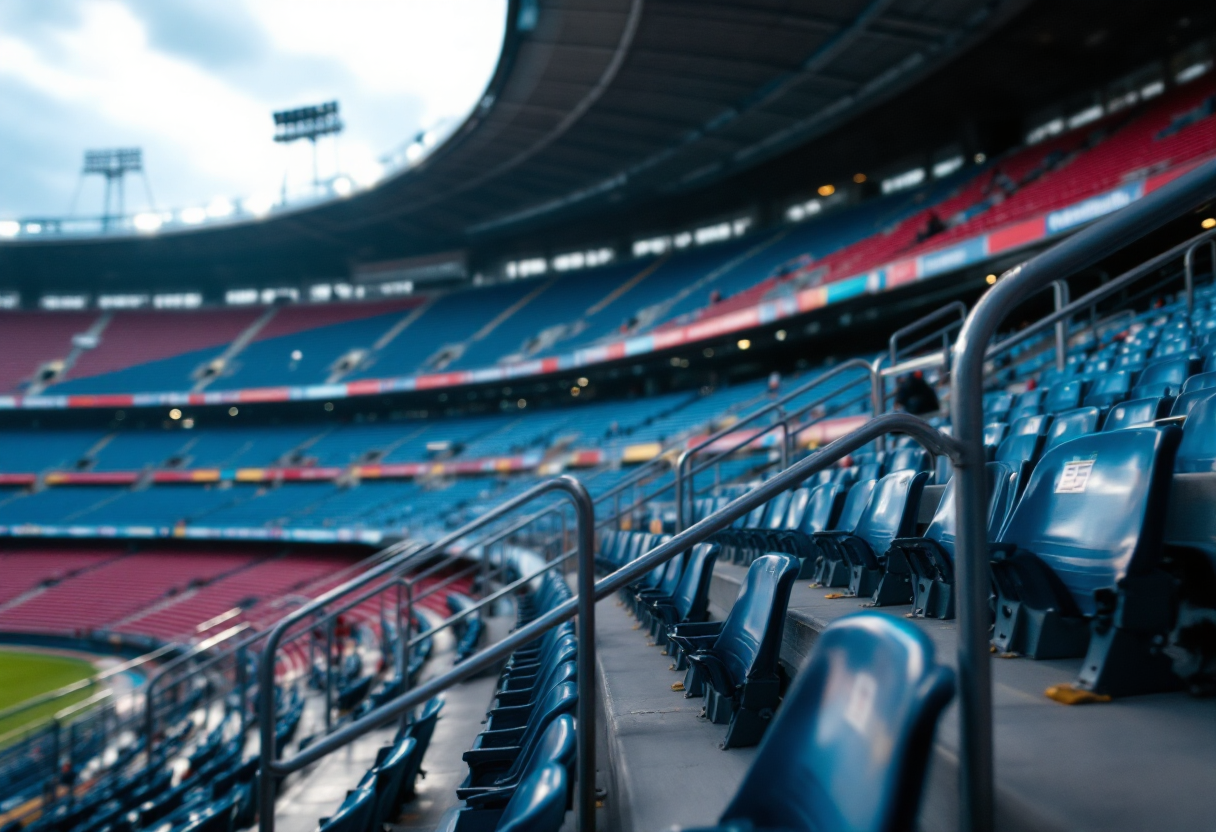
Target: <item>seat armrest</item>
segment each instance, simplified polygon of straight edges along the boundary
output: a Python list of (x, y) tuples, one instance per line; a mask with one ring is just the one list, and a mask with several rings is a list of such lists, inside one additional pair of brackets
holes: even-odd
[(477, 737), (475, 748), (492, 748), (516, 745), (525, 731), (525, 727), (519, 727), (501, 730), (492, 729), (481, 732)]
[(462, 759), (472, 768), (478, 768), (493, 763), (513, 763), (521, 750), (521, 746), (503, 746), (491, 748), (475, 748), (464, 752)]
[(528, 703), (514, 705), (505, 705), (489, 710), (488, 730), (519, 729), (525, 725), (533, 709), (533, 705)]

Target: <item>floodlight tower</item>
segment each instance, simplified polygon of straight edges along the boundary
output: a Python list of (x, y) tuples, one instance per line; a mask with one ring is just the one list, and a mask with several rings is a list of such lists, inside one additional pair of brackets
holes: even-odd
[[(102, 221), (102, 231), (108, 231), (112, 220), (124, 216), (124, 176), (129, 173), (142, 173), (142, 150), (138, 148), (116, 148), (118, 149), (85, 150), (82, 176), (99, 175), (105, 177), (105, 191)], [(117, 196), (117, 211), (112, 210), (112, 194)]]
[(337, 100), (325, 103), (272, 113), (275, 126), (274, 141), (282, 143), (291, 143), (305, 138), (312, 143), (313, 168), (313, 187), (319, 186), (317, 162), (317, 139), (326, 135), (335, 135), (343, 131), (344, 125), (339, 116), (339, 106)]

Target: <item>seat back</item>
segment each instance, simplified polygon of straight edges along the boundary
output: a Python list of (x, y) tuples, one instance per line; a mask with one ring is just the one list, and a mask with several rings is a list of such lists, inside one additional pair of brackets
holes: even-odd
[(925, 449), (918, 447), (904, 447), (890, 454), (887, 459), (886, 470), (890, 473), (909, 470), (914, 472), (927, 471), (929, 464), (929, 455)]
[(907, 537), (913, 534), (922, 491), (929, 475), (925, 472), (905, 471), (889, 474), (878, 482), (865, 511), (853, 533), (867, 542), (875, 553), (880, 555), (886, 552), (892, 540), (898, 537)]
[(675, 593), (674, 604), (680, 621), (701, 621), (705, 619), (708, 605), (709, 588), (714, 566), (720, 550), (716, 544), (702, 543), (693, 547), (678, 588)]
[(520, 770), (520, 780), (525, 781), (537, 770), (549, 763), (558, 763), (567, 769), (572, 765), (577, 743), (577, 737), (574, 717), (569, 714), (562, 714), (550, 723), (540, 738), (528, 752)]
[(765, 516), (763, 528), (774, 530), (784, 527), (785, 520), (792, 497), (791, 491), (784, 491), (771, 498), (768, 503), (768, 509)]
[(1093, 590), (1113, 586), (1127, 573), (1144, 569), (1157, 557), (1161, 545), (1170, 480), (1181, 431), (1172, 426), (1137, 428), (1078, 437), (1049, 450), (1035, 468), (1022, 497), (1001, 534), (1001, 540), (1038, 555), (1057, 574), (1084, 614), (1094, 613)]
[(685, 559), (688, 553), (684, 553), (671, 558), (661, 566), (662, 572), (662, 577), (656, 587), (656, 591), (668, 596), (673, 595), (679, 584), (684, 568)]
[(807, 535), (836, 528), (845, 502), (846, 488), (839, 484), (830, 482), (815, 487), (810, 493), (806, 508), (796, 528)]
[(408, 764), (416, 749), (417, 740), (412, 737), (407, 737), (400, 740), (390, 747), (388, 755), (374, 770), (375, 780), (375, 810), (373, 814), (376, 829), (379, 824), (392, 819), (392, 815), (397, 808), (403, 779)]
[(1048, 413), (1058, 413), (1079, 407), (1084, 384), (1078, 380), (1071, 380), (1053, 386), (1045, 399), (1043, 410)]
[[(988, 537), (990, 541), (996, 539), (1007, 517), (1016, 496), (1018, 469), (1014, 466), (999, 462), (986, 463), (985, 470), (989, 497), (988, 524)], [(940, 502), (932, 520), (925, 532), (924, 537), (935, 541), (953, 557), (956, 537), (956, 518), (954, 501), (955, 481), (952, 477), (943, 490)]]
[(552, 721), (562, 714), (572, 712), (577, 701), (577, 692), (576, 683), (572, 681), (563, 681), (554, 685), (533, 707), (522, 735), (519, 740), (520, 753), (509, 770), (508, 776), (516, 777), (524, 760), (532, 746), (544, 732)]
[(1208, 472), (1216, 470), (1216, 391), (1206, 391), (1210, 395), (1197, 401), (1187, 417), (1183, 430), (1183, 438), (1178, 451), (1176, 470), (1183, 472)]
[(784, 523), (781, 528), (788, 530), (797, 529), (801, 526), (802, 521), (810, 502), (811, 488), (805, 486), (792, 492)]
[(1216, 388), (1216, 372), (1207, 372), (1194, 375), (1186, 379), (1181, 388), (1181, 392), (1185, 394), (1195, 391)]
[(1126, 370), (1119, 370), (1111, 372), (1104, 372), (1093, 381), (1090, 391), (1084, 396), (1083, 405), (1102, 408), (1109, 407), (1127, 398), (1131, 387), (1132, 372)]
[(1150, 397), (1130, 400), (1114, 406), (1108, 414), (1103, 425), (1103, 431), (1119, 430), (1125, 428), (1150, 424), (1160, 417), (1173, 400), (1156, 397)]
[(1061, 443), (1096, 431), (1100, 415), (1098, 408), (1090, 406), (1076, 409), (1062, 413), (1056, 415), (1051, 426), (1048, 431), (1043, 450), (1044, 454)]
[(1008, 436), (997, 449), (996, 460), (1011, 465), (1016, 465), (1026, 461), (1033, 463), (1037, 460), (1044, 442), (1044, 437), (1036, 433), (1025, 433)]
[(741, 590), (730, 611), (714, 644), (714, 651), (725, 663), (732, 679), (739, 683), (757, 673), (771, 672), (775, 669), (789, 596), (800, 568), (798, 559), (785, 554), (769, 553), (759, 557), (750, 565)]
[(1175, 396), (1191, 373), (1191, 359), (1185, 355), (1177, 355), (1161, 360), (1156, 360), (1148, 364), (1140, 374), (1136, 382), (1137, 387), (1153, 385), (1167, 385)]
[(564, 822), (569, 786), (567, 768), (551, 761), (542, 765), (519, 783), (498, 821), (496, 828), (498, 832), (558, 832)]
[(854, 532), (865, 512), (877, 483), (877, 479), (858, 480), (849, 491), (845, 500), (837, 522), (830, 530)]
[(1210, 389), (1199, 389), (1184, 393), (1174, 400), (1173, 404), (1170, 411), (1170, 416), (1188, 416), (1192, 409), (1200, 402), (1205, 400), (1213, 395), (1216, 390)]
[(1031, 435), (1041, 435), (1046, 433), (1053, 417), (1049, 414), (1038, 414), (1020, 417), (1010, 425), (1009, 433), (1014, 436)]
[(370, 788), (361, 788), (350, 792), (337, 811), (320, 826), (321, 832), (365, 832), (370, 826), (375, 808), (375, 791)]
[(739, 789), (723, 813), (721, 821), (744, 820), (761, 829), (813, 829), (819, 832), (897, 832), (914, 828), (936, 724), (954, 692), (954, 672), (936, 662), (933, 643), (917, 626), (888, 616), (866, 612), (843, 617), (822, 631), (805, 666), (800, 670)]
[(987, 448), (996, 448), (1003, 441), (1009, 430), (1009, 425), (1003, 422), (993, 422), (985, 425), (983, 431), (983, 445)]

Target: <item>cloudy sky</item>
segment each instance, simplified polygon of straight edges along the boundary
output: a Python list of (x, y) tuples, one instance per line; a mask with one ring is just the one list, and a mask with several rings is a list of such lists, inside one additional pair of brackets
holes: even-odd
[[(286, 176), (292, 189), (311, 181), (311, 155), (306, 142), (293, 149), (274, 144), (270, 111), (338, 99), (347, 130), (337, 141), (323, 140), (319, 154), (322, 177), (340, 168), (356, 174), (374, 170), (378, 160), (424, 130), (458, 121), (475, 103), (494, 69), (502, 37), (507, 0), (2, 0), (0, 10), (0, 217), (66, 216), (74, 201), (77, 215), (100, 214), (103, 187), (99, 181), (86, 182), (77, 193), (84, 149), (142, 146), (153, 198), (160, 209), (206, 204), (214, 198), (278, 192)], [(143, 210), (148, 200), (142, 182), (128, 181), (127, 211)]]

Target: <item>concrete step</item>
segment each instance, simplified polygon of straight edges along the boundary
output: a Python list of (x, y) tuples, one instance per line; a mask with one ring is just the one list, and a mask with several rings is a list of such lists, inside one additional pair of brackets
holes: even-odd
[[(1048, 699), (1043, 693), (1048, 686), (1075, 681), (1081, 659), (1039, 661), (993, 657), (998, 828), (1004, 832), (1139, 832), (1146, 829), (1211, 830), (1211, 791), (1216, 782), (1216, 701), (1195, 699), (1182, 692), (1119, 699), (1111, 703), (1068, 707)], [(907, 617), (911, 607), (867, 608), (856, 598), (827, 599), (832, 590), (811, 588), (805, 580), (797, 583), (792, 593), (780, 661), (791, 676), (803, 665), (820, 632), (835, 619), (865, 608), (897, 617)], [(939, 724), (919, 827), (944, 832), (958, 829), (958, 703), (953, 704)], [(738, 593), (746, 570), (738, 565), (718, 563), (711, 586), (712, 609), (728, 610)], [(957, 622), (913, 619), (934, 640), (939, 660), (957, 668)]]

